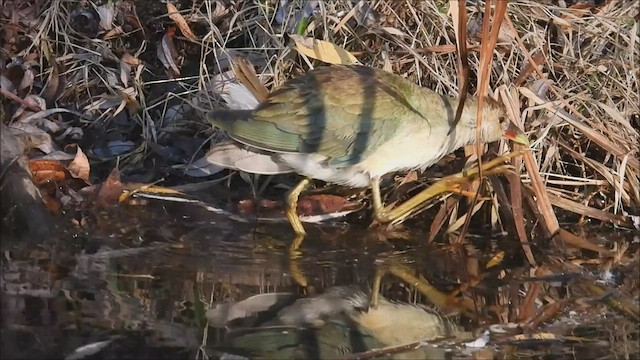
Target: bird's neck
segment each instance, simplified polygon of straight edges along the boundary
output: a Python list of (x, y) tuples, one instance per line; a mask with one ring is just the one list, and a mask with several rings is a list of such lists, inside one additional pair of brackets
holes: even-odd
[[(438, 122), (437, 126), (447, 127), (447, 141), (443, 146), (450, 152), (467, 145), (475, 144), (477, 139), (476, 128), (476, 121), (478, 106), (478, 101), (477, 97), (467, 96), (459, 121), (455, 121), (455, 117), (460, 97), (441, 95), (429, 89), (416, 86), (419, 90), (412, 92), (413, 96), (410, 100), (412, 104), (416, 104), (416, 108), (426, 120)], [(490, 142), (499, 139), (499, 133), (496, 132), (493, 125), (496, 115), (491, 111), (485, 111), (483, 115), (483, 122), (480, 137), (481, 142)], [(455, 123), (455, 128), (451, 128)]]
[[(462, 114), (452, 133), (457, 132), (456, 141), (458, 147), (474, 144), (477, 142), (479, 134), (479, 140), (483, 143), (489, 143), (500, 139), (501, 135), (499, 118), (500, 114), (499, 110), (494, 109), (485, 103), (484, 109), (482, 117), (482, 122), (479, 131), (476, 125), (478, 112), (478, 100), (475, 96), (466, 100)], [(454, 119), (458, 103), (459, 99), (452, 99), (451, 107)]]

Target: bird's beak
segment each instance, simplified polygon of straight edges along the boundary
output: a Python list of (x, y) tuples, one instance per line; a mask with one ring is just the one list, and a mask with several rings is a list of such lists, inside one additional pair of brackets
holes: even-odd
[(529, 145), (529, 141), (524, 132), (512, 123), (510, 122), (508, 127), (504, 134), (505, 138), (528, 147)]

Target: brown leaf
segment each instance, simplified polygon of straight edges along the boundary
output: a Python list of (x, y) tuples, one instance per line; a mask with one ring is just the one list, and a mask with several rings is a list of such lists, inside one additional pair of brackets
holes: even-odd
[(168, 14), (171, 19), (177, 24), (182, 34), (190, 40), (196, 42), (196, 37), (190, 28), (187, 22), (181, 14), (179, 13), (177, 8), (171, 3), (166, 4)]
[(427, 243), (431, 243), (435, 240), (436, 236), (450, 215), (453, 211), (458, 201), (455, 197), (448, 197), (434, 218), (431, 224), (429, 231), (429, 235), (427, 239)]
[(74, 178), (78, 178), (84, 181), (88, 184), (90, 184), (89, 180), (90, 170), (90, 166), (89, 161), (87, 157), (81, 149), (78, 145), (76, 155), (72, 162), (71, 162), (67, 168), (69, 172)]
[(141, 64), (142, 64), (142, 60), (132, 55), (127, 52), (125, 52), (121, 58), (121, 62), (122, 61), (132, 66), (137, 66)]
[[(525, 165), (531, 181), (531, 186), (537, 199), (536, 203), (537, 209), (544, 220), (544, 227), (550, 236), (551, 235), (556, 234), (560, 229), (558, 221), (549, 199), (545, 184), (540, 174), (538, 165), (530, 150), (524, 156)], [(519, 150), (522, 145), (514, 144), (515, 150)]]
[(54, 62), (45, 87), (41, 94), (43, 98), (50, 102), (54, 102), (64, 89), (65, 83), (65, 76), (61, 74), (60, 67), (57, 62)]
[(119, 93), (122, 98), (126, 103), (127, 107), (131, 112), (132, 113), (137, 113), (140, 109), (140, 104), (137, 99), (137, 94), (136, 90), (132, 87), (128, 87), (128, 88), (120, 90)]
[(513, 214), (514, 224), (524, 252), (529, 262), (533, 267), (537, 266), (526, 232), (525, 225), (526, 221), (524, 215), (524, 211), (522, 205), (522, 186), (520, 177), (513, 173), (509, 173), (507, 176), (510, 186), (511, 200), (511, 210)]
[(519, 75), (514, 82), (515, 86), (520, 86), (525, 83), (530, 74), (534, 72), (536, 67), (538, 67), (544, 61), (545, 55), (542, 51), (538, 51), (532, 58), (534, 61), (529, 63), (521, 70)]
[(529, 330), (534, 330), (538, 328), (542, 324), (548, 322), (552, 318), (557, 316), (565, 305), (565, 301), (559, 301), (547, 304), (543, 307), (542, 311), (539, 311), (538, 314), (527, 322), (526, 327)]
[[(238, 201), (237, 210), (240, 214), (251, 215), (255, 214), (256, 206), (254, 199), (246, 199)], [(267, 209), (282, 208), (282, 202), (268, 199), (261, 199), (259, 205), (260, 209)]]
[(53, 195), (48, 192), (43, 192), (41, 193), (43, 202), (45, 206), (49, 212), (55, 215), (59, 215), (62, 207), (62, 205), (59, 199), (58, 199)]
[[(542, 284), (539, 282), (533, 282), (529, 284), (529, 288), (524, 300), (520, 305), (519, 308), (517, 320), (522, 321), (532, 318), (536, 313), (536, 308), (535, 301), (542, 290)], [(540, 267), (535, 270), (535, 276), (541, 277), (547, 275), (549, 272), (548, 268)]]
[[(331, 214), (351, 209), (355, 204), (340, 196), (327, 194), (313, 194), (315, 195), (304, 196), (299, 199), (297, 210), (298, 215), (303, 216), (310, 216)], [(254, 200), (250, 199), (246, 199), (238, 202), (237, 211), (242, 214), (249, 215), (255, 214), (256, 210), (256, 204)], [(281, 201), (277, 201), (266, 199), (261, 199), (259, 205), (259, 211), (266, 210), (278, 210), (280, 213), (284, 207)]]
[(249, 60), (241, 56), (237, 56), (233, 58), (232, 62), (237, 77), (240, 81), (260, 102), (265, 101), (269, 93), (265, 86), (261, 83), (254, 70), (253, 65)]
[(67, 170), (59, 161), (55, 160), (29, 160), (29, 168), (32, 174), (34, 181), (35, 185), (41, 185), (50, 181), (56, 182), (60, 182), (68, 178), (69, 174)]
[(117, 203), (120, 196), (123, 191), (124, 187), (120, 180), (120, 175), (119, 171), (116, 166), (112, 171), (109, 176), (101, 186), (96, 199), (95, 203), (97, 207), (103, 206), (107, 206), (111, 204)]
[(552, 205), (581, 215), (597, 219), (603, 221), (609, 221), (617, 225), (627, 226), (630, 219), (618, 214), (614, 214), (579, 203), (561, 196), (552, 192), (547, 192), (550, 201)]
[(338, 212), (353, 204), (346, 199), (340, 196), (325, 194), (313, 194), (299, 199), (297, 210), (298, 214), (302, 216), (308, 216), (326, 214)]
[(117, 26), (112, 29), (108, 31), (104, 36), (103, 34), (102, 40), (109, 40), (117, 37), (125, 33), (122, 27), (121, 26)]

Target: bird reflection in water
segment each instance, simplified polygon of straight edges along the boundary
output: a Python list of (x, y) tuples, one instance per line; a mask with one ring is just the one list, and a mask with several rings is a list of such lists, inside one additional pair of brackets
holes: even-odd
[(225, 344), (218, 349), (225, 353), (225, 358), (235, 358), (230, 355), (252, 358), (281, 359), (295, 358), (318, 359), (335, 359), (378, 349), (414, 344), (401, 353), (385, 354), (389, 358), (443, 358), (444, 349), (427, 346), (417, 347), (420, 342), (441, 338), (462, 338), (466, 335), (459, 326), (433, 309), (424, 306), (390, 301), (380, 296), (377, 307), (369, 307), (370, 293), (357, 286), (335, 286), (314, 297), (301, 298), (289, 293), (260, 294), (237, 303), (221, 304), (207, 312), (207, 318), (212, 326), (228, 328)]

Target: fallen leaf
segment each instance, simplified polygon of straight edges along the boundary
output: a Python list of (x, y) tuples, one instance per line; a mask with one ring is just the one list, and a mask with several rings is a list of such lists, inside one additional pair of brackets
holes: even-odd
[(336, 45), (330, 42), (302, 36), (294, 34), (288, 35), (294, 42), (298, 51), (307, 56), (331, 64), (340, 64), (347, 65), (360, 64), (360, 63), (355, 56), (343, 48)]
[(42, 199), (45, 206), (49, 212), (55, 215), (59, 215), (62, 207), (62, 202), (53, 195), (48, 192), (41, 192)]
[(266, 87), (261, 82), (257, 76), (253, 67), (250, 61), (244, 57), (240, 56), (235, 56), (232, 62), (234, 66), (234, 70), (238, 79), (247, 89), (251, 91), (255, 98), (261, 102), (265, 101), (269, 93)]
[(612, 255), (612, 251), (590, 241), (584, 237), (576, 235), (568, 231), (563, 229), (559, 229), (557, 236), (564, 246), (568, 245), (576, 248), (585, 249), (596, 252), (606, 255)]
[(28, 117), (34, 113), (32, 109), (38, 108), (42, 111), (47, 109), (46, 102), (42, 97), (33, 94), (25, 97), (22, 101), (21, 105), (15, 112), (12, 117), (12, 119), (17, 120), (24, 121), (23, 119)]
[[(134, 87), (129, 87), (121, 90), (119, 92), (124, 101), (124, 102), (131, 113), (137, 113), (140, 108), (140, 104), (137, 99), (138, 94)], [(113, 116), (117, 115), (122, 109), (118, 109)]]
[(499, 265), (504, 259), (505, 253), (504, 251), (500, 251), (495, 255), (488, 261), (486, 265), (486, 269)]
[(5, 92), (11, 94), (15, 92), (15, 86), (11, 80), (7, 77), (4, 75), (0, 75), (0, 89), (1, 89)]
[(340, 196), (328, 194), (315, 194), (300, 198), (298, 204), (297, 211), (300, 216), (309, 216), (326, 214), (330, 213), (339, 212), (353, 205), (353, 203)]
[(254, 109), (258, 106), (259, 102), (253, 94), (247, 87), (240, 83), (235, 75), (234, 71), (228, 71), (214, 76), (211, 83), (212, 90), (219, 94), (227, 104), (230, 109), (241, 110), (239, 109), (250, 110)]
[(26, 63), (22, 66), (24, 66), (24, 73), (21, 81), (18, 87), (21, 90), (29, 88), (32, 86), (35, 78), (35, 74), (33, 68), (27, 63)]
[(394, 27), (382, 27), (382, 29), (388, 33), (388, 34), (400, 37), (410, 37), (410, 36), (398, 29)]
[(89, 180), (90, 170), (90, 165), (87, 157), (78, 145), (76, 155), (72, 162), (71, 162), (67, 168), (69, 172), (74, 178), (78, 178), (84, 181), (88, 184), (90, 184)]
[[(245, 199), (239, 201), (237, 207), (238, 213), (246, 215), (254, 215), (256, 211), (256, 204), (254, 199)], [(261, 199), (259, 203), (259, 209), (273, 209), (282, 207), (282, 202), (268, 199)]]
[(121, 60), (120, 63), (120, 79), (122, 83), (125, 87), (127, 87), (129, 83), (129, 78), (131, 70), (131, 65)]
[(113, 28), (103, 35), (102, 40), (109, 40), (117, 37), (125, 33), (125, 32), (121, 26), (117, 26)]
[(66, 179), (69, 174), (66, 168), (59, 161), (53, 160), (29, 160), (29, 168), (32, 174), (34, 181), (35, 185), (41, 185), (51, 181), (56, 182), (60, 182)]
[(175, 33), (175, 28), (171, 27), (167, 31), (167, 33), (162, 37), (161, 46), (157, 46), (157, 53), (158, 57), (161, 61), (166, 69), (170, 70), (174, 76), (178, 76), (180, 73), (178, 66), (175, 62), (178, 56), (177, 51), (173, 42), (173, 37)]
[(64, 89), (64, 75), (60, 75), (60, 67), (58, 63), (54, 62), (50, 72), (44, 89), (41, 94), (43, 98), (51, 103), (55, 101)]
[(184, 18), (179, 12), (177, 8), (171, 3), (167, 3), (166, 5), (169, 18), (173, 20), (178, 26), (182, 34), (190, 40), (196, 42), (196, 37), (191, 30), (187, 22)]
[(137, 66), (142, 64), (142, 60), (132, 55), (127, 52), (125, 52), (121, 58), (121, 62), (122, 61), (132, 66)]
[(110, 30), (113, 28), (114, 10), (114, 3), (108, 2), (107, 4), (96, 7), (96, 11), (100, 19), (99, 24), (102, 29), (106, 30)]
[(32, 124), (19, 122), (14, 122), (9, 128), (12, 135), (16, 136), (27, 149), (37, 148), (38, 149), (46, 154), (53, 152), (56, 148), (55, 144), (54, 144), (50, 135)]
[(95, 203), (97, 207), (106, 206), (117, 203), (124, 189), (124, 185), (120, 182), (120, 175), (119, 171), (116, 166), (112, 171), (106, 180), (101, 185), (96, 198)]

